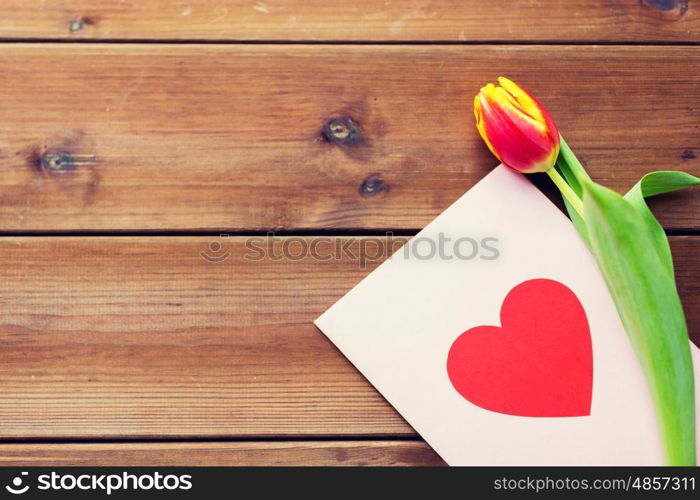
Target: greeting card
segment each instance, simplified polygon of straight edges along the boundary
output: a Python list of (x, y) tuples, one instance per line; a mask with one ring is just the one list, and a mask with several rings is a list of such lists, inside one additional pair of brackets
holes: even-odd
[[(503, 166), (494, 170), (315, 321), (319, 328), (450, 465), (663, 465), (664, 458), (648, 386), (596, 263), (569, 219), (522, 175)], [(700, 351), (691, 344), (694, 366), (700, 366)]]

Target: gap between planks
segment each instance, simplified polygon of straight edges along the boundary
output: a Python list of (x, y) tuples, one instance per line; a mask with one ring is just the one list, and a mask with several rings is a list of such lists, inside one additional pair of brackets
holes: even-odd
[(350, 440), (322, 440), (293, 441), (219, 441), (170, 443), (138, 442), (123, 443), (119, 442), (0, 444), (0, 465), (5, 466), (172, 466), (288, 466), (300, 465), (331, 466), (440, 466), (445, 465), (438, 455), (422, 440)]

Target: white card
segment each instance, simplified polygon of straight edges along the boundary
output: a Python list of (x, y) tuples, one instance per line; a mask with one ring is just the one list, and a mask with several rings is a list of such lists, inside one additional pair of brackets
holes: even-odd
[[(526, 177), (500, 165), (314, 322), (449, 465), (663, 465), (664, 458), (651, 400), (644, 377), (595, 261), (569, 220)], [(537, 319), (525, 321), (530, 299), (541, 309)], [(587, 329), (578, 321), (572, 300), (583, 307)], [(547, 314), (542, 314), (543, 294), (556, 291), (556, 298), (544, 305)], [(691, 344), (695, 366), (700, 366), (700, 351)], [(478, 352), (481, 362), (464, 364), (464, 359), (474, 359)], [(497, 390), (484, 391), (489, 379)], [(543, 348), (533, 351), (531, 342), (540, 342)], [(587, 334), (593, 353), (585, 351)], [(547, 337), (537, 337), (539, 330), (548, 330)], [(552, 383), (551, 395), (544, 390)], [(508, 306), (501, 308), (508, 295)], [(570, 309), (572, 316), (561, 315)]]

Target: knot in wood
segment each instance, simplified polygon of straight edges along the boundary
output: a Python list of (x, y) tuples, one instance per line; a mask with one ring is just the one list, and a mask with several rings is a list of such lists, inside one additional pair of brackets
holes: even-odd
[(322, 132), (323, 137), (328, 141), (336, 144), (349, 145), (357, 143), (360, 139), (361, 134), (359, 125), (349, 117), (340, 117), (329, 120), (324, 126)]

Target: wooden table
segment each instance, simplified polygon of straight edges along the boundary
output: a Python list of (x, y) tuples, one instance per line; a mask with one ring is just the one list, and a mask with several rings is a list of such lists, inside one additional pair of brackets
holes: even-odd
[[(284, 238), (325, 236), (324, 245), (393, 233), (410, 237), (496, 165), (473, 127), (472, 98), (480, 86), (504, 73), (538, 94), (595, 179), (623, 192), (648, 170), (681, 169), (700, 176), (700, 9), (694, 2), (667, 0), (500, 0), (415, 0), (332, 2), (325, 0), (3, 0), (0, 4), (0, 366), (0, 464), (223, 464), (442, 464), (440, 459), (310, 322), (380, 262), (374, 258), (364, 270), (354, 259), (246, 260), (246, 239), (273, 231)], [(693, 338), (700, 339), (700, 191), (691, 189), (650, 202), (671, 236), (680, 288)], [(229, 256), (217, 264), (201, 256)]]

